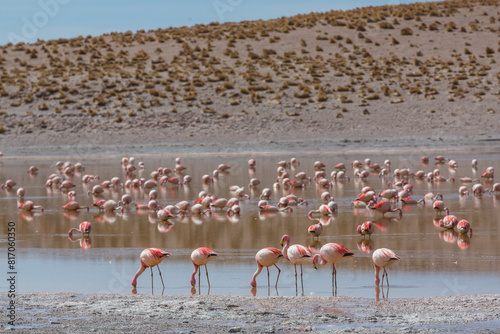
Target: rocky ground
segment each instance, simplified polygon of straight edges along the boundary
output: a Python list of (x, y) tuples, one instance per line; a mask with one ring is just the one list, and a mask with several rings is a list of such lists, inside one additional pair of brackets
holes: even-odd
[[(288, 333), (296, 332), (335, 333), (357, 332), (364, 333), (418, 333), (491, 333), (500, 331), (500, 295), (457, 296), (428, 298), (379, 300), (341, 297), (261, 297), (239, 296), (190, 296), (104, 295), (90, 295), (59, 293), (26, 293), (17, 296), (16, 331), (34, 333), (89, 333), (93, 332), (168, 333)], [(2, 294), (2, 310), (6, 309), (6, 295)], [(8, 331), (4, 316), (3, 329)]]

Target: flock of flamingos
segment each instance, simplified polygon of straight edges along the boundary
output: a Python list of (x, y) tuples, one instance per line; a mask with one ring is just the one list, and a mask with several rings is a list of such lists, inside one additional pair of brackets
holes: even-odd
[[(348, 166), (342, 163), (335, 165), (328, 180), (325, 164), (320, 161), (314, 163), (314, 177), (310, 177), (304, 172), (293, 172), (301, 165), (294, 157), (290, 161), (277, 162), (277, 179), (272, 187), (263, 189), (258, 202), (259, 211), (263, 213), (276, 212), (292, 212), (297, 205), (309, 205), (306, 201), (292, 194), (281, 198), (275, 206), (270, 203), (273, 189), (281, 188), (290, 190), (304, 187), (311, 182), (316, 182), (323, 190), (321, 194), (322, 203), (318, 209), (309, 211), (308, 217), (328, 217), (335, 213), (338, 205), (328, 190), (333, 181), (348, 180), (347, 169), (352, 168), (352, 177), (363, 179), (374, 174), (393, 179), (388, 184), (388, 188), (378, 193), (367, 185), (352, 202), (353, 207), (366, 209), (387, 216), (401, 217), (403, 211), (395, 204), (412, 205), (431, 203), (436, 215), (435, 221), (444, 229), (457, 230), (460, 234), (472, 236), (472, 229), (469, 222), (449, 213), (441, 194), (428, 193), (418, 200), (411, 197), (413, 188), (411, 181), (416, 178), (434, 182), (454, 182), (453, 178), (445, 179), (437, 167), (433, 172), (413, 171), (407, 168), (391, 170), (391, 161), (386, 160), (382, 166), (367, 159), (363, 162), (355, 160)], [(240, 214), (240, 201), (249, 198), (243, 186), (230, 186), (231, 199), (218, 198), (202, 190), (194, 202), (183, 201), (162, 207), (158, 202), (158, 193), (155, 188), (169, 184), (173, 187), (192, 182), (192, 177), (186, 174), (180, 158), (176, 158), (175, 168), (160, 167), (152, 172), (149, 179), (137, 178), (136, 169), (144, 169), (144, 164), (132, 158), (123, 157), (121, 163), (126, 180), (123, 184), (118, 176), (102, 182), (97, 175), (84, 174), (81, 180), (88, 190), (88, 195), (100, 195), (108, 188), (114, 187), (129, 188), (142, 188), (149, 191), (149, 201), (142, 203), (133, 203), (131, 195), (125, 193), (119, 202), (109, 199), (97, 199), (91, 206), (106, 212), (136, 209), (155, 213), (158, 220), (166, 221), (180, 215), (201, 216), (224, 210), (228, 216)], [(249, 284), (255, 289), (257, 285), (256, 278), (266, 266), (269, 286), (269, 267), (275, 266), (278, 271), (275, 287), (277, 287), (281, 271), (277, 265), (278, 261), (283, 258), (295, 265), (295, 281), (297, 289), (297, 267), (299, 265), (303, 292), (302, 265), (311, 259), (314, 266), (332, 264), (332, 289), (335, 295), (337, 289), (335, 264), (347, 257), (351, 257), (355, 254), (339, 243), (327, 243), (318, 250), (297, 244), (292, 244), (289, 235), (283, 235), (281, 241), (282, 249), (269, 247), (259, 250), (255, 256), (257, 268)], [(61, 208), (66, 211), (89, 210), (89, 206), (81, 206), (76, 200), (75, 184), (69, 179), (77, 172), (83, 173), (85, 169), (81, 163), (59, 162), (55, 164), (56, 171), (47, 178), (46, 187), (57, 188), (68, 197), (68, 203)], [(488, 167), (481, 175), (481, 179), (460, 178), (461, 185), (458, 190), (463, 197), (470, 193), (467, 185), (471, 185), (471, 194), (481, 197), (483, 193), (500, 192), (500, 183), (494, 183), (494, 167)], [(147, 248), (140, 253), (140, 266), (131, 283), (136, 293), (137, 279), (148, 267), (151, 272), (151, 283), (153, 288), (153, 267), (157, 267), (164, 288), (159, 264), (171, 254), (159, 248)], [(379, 248), (373, 252), (372, 257), (375, 270), (375, 283), (377, 287), (384, 284), (384, 277), (389, 287), (386, 268), (401, 258), (393, 251), (386, 248)], [(201, 266), (205, 266), (208, 288), (210, 284), (207, 263), (219, 254), (205, 246), (192, 251), (191, 258), (194, 268), (190, 281), (194, 290), (197, 274), (200, 285)], [(39, 210), (43, 212), (44, 208), (25, 198), (25, 188), (19, 187), (17, 191), (19, 209), (26, 211)], [(230, 173), (230, 166), (221, 163), (211, 175), (203, 175), (201, 182), (209, 185), (222, 173)], [(86, 221), (68, 231), (70, 239), (76, 231), (87, 237), (91, 234), (91, 223)], [(374, 230), (373, 221), (367, 221), (357, 227), (357, 232), (369, 239)], [(437, 165), (447, 165), (451, 168), (458, 168), (457, 162), (437, 155), (435, 159)], [(309, 226), (308, 231), (315, 239), (321, 235), (323, 227), (320, 219), (319, 223)], [(14, 180), (6, 180), (0, 188), (14, 191), (17, 184)], [(257, 187), (261, 180), (252, 177), (247, 187)], [(256, 159), (249, 159), (249, 169), (255, 171)], [(30, 174), (40, 173), (36, 165), (28, 168)], [(472, 160), (472, 169), (477, 168), (478, 160)], [(429, 163), (429, 157), (422, 157), (422, 164)], [(378, 276), (382, 269), (382, 279)]]

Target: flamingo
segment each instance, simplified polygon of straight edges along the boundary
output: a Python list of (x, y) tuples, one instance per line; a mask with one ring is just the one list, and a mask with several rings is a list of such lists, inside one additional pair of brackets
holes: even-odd
[(2, 183), (0, 186), (0, 190), (1, 189), (3, 190), (4, 188), (8, 190), (12, 189), (17, 183), (13, 180), (9, 179), (4, 182), (6, 183)]
[(319, 170), (323, 170), (327, 167), (326, 166), (323, 162), (319, 161), (315, 161), (313, 166), (315, 171)]
[(366, 203), (368, 203), (373, 200), (373, 202), (377, 202), (377, 200), (375, 192), (371, 190), (369, 190), (367, 191), (362, 193), (357, 196), (356, 201), (362, 201)]
[(312, 234), (314, 239), (314, 237), (318, 238), (321, 235), (322, 231), (322, 223), (320, 222), (316, 223), (318, 224), (314, 224), (308, 227), (308, 233)]
[(285, 234), (281, 240), (281, 245), (283, 246), (282, 253), (285, 259), (289, 261), (294, 264), (295, 270), (296, 291), (297, 293), (297, 265), (300, 265), (301, 272), (301, 276), (302, 292), (303, 294), (303, 273), (302, 264), (311, 259), (312, 255), (308, 248), (304, 246), (296, 244), (290, 246), (290, 236)]
[(363, 240), (365, 237), (365, 235), (368, 235), (370, 239), (372, 234), (374, 230), (374, 226), (373, 222), (369, 221), (365, 221), (365, 222), (357, 227), (357, 232), (363, 236)]
[(316, 270), (317, 264), (321, 265), (325, 265), (328, 263), (332, 263), (333, 268), (332, 273), (332, 290), (334, 291), (334, 295), (336, 295), (337, 286), (336, 273), (337, 273), (336, 269), (335, 264), (341, 260), (346, 257), (351, 257), (355, 254), (342, 245), (335, 243), (328, 243), (321, 247), (319, 254), (314, 255), (313, 260), (313, 265)]
[(157, 218), (163, 221), (165, 221), (169, 219), (174, 217), (173, 213), (170, 210), (166, 209), (161, 209), (157, 211)]
[(16, 193), (19, 199), (20, 199), (24, 198), (25, 192), (25, 188), (21, 187), (17, 190), (17, 192)]
[(205, 213), (209, 213), (211, 212), (210, 209), (205, 209), (205, 207), (201, 204), (199, 203), (195, 203), (195, 204), (191, 206), (190, 210), (193, 215), (200, 215)]
[(484, 187), (483, 185), (478, 183), (479, 184), (474, 184), (472, 187), (472, 193), (476, 196), (482, 196), (483, 193), (487, 191)]
[(455, 228), (459, 222), (457, 217), (456, 216), (447, 214), (444, 218), (439, 220), (439, 226), (444, 228), (451, 229)]
[(219, 210), (223, 210), (227, 205), (228, 200), (225, 198), (220, 198), (215, 200), (210, 203), (210, 207), (214, 209), (214, 210), (219, 209)]
[(250, 283), (253, 288), (257, 287), (256, 278), (261, 272), (264, 266), (266, 267), (268, 276), (268, 286), (270, 285), (269, 276), (270, 278), (269, 271), (269, 267), (274, 265), (278, 270), (278, 274), (275, 287), (277, 287), (278, 282), (281, 271), (279, 267), (275, 264), (283, 257), (282, 251), (278, 249), (272, 247), (268, 247), (260, 250), (256, 253), (255, 258), (258, 267), (252, 278)]
[(248, 160), (248, 163), (249, 167), (255, 167), (256, 165), (256, 160), (253, 158), (252, 158)]
[(91, 189), (93, 190), (89, 190), (87, 193), (88, 196), (92, 195), (94, 196), (98, 196), (104, 192), (104, 188), (100, 185), (96, 185)]
[(324, 216), (333, 214), (333, 212), (329, 206), (325, 204), (321, 204), (318, 210), (313, 210), (309, 211), (308, 216), (310, 218), (312, 218), (312, 216), (319, 213), (320, 214)]
[(257, 178), (251, 178), (251, 179), (248, 186), (249, 188), (253, 188), (257, 187), (260, 183), (261, 181)]
[[(218, 254), (212, 250), (206, 247), (201, 247), (194, 250), (191, 255), (191, 259), (194, 266), (194, 270), (191, 277), (190, 282), (193, 288), (196, 283), (195, 276), (200, 266), (205, 266), (208, 286), (210, 287), (209, 277), (208, 273), (207, 264), (213, 257), (218, 256)], [(201, 269), (198, 276), (199, 284), (200, 282)]]
[(147, 248), (141, 252), (140, 257), (141, 266), (135, 275), (131, 283), (135, 290), (137, 283), (137, 279), (144, 271), (149, 266), (151, 271), (152, 289), (153, 289), (153, 276), (152, 267), (157, 266), (162, 283), (164, 289), (165, 287), (163, 281), (161, 272), (159, 266), (158, 266), (163, 260), (171, 255), (170, 253), (157, 248)]
[(462, 235), (468, 235), (470, 231), (470, 237), (472, 237), (472, 228), (470, 228), (470, 225), (468, 221), (464, 219), (463, 219), (459, 221), (456, 227), (457, 227), (458, 232)]
[(387, 201), (382, 201), (378, 203), (377, 203), (369, 208), (380, 213), (383, 215), (387, 214), (385, 213), (395, 212), (399, 211), (399, 218), (403, 217), (402, 216), (402, 211), (400, 208), (396, 208), (392, 209), (391, 206), (391, 204)]
[(466, 186), (460, 186), (458, 190), (459, 194), (462, 195), (466, 196), (470, 193), (469, 192)]
[(488, 167), (485, 172), (481, 175), (481, 177), (486, 179), (489, 180), (491, 179), (492, 181), (494, 178), (494, 168), (492, 167)]
[(441, 215), (443, 211), (447, 213), (446, 214), (447, 216), (449, 213), (449, 209), (446, 207), (444, 207), (444, 202), (441, 200), (436, 200), (433, 204), (433, 209), (435, 210), (436, 214), (436, 216)]
[(62, 182), (59, 188), (60, 191), (65, 190), (67, 190), (71, 188), (76, 187), (76, 186), (73, 182), (69, 180), (66, 180)]
[(111, 212), (116, 210), (124, 212), (123, 211), (123, 207), (117, 205), (117, 203), (113, 200), (108, 200), (103, 203), (102, 203), (101, 207), (104, 211)]
[(80, 223), (79, 228), (71, 228), (68, 233), (71, 238), (74, 231), (78, 231), (85, 235), (85, 234), (90, 235), (91, 229), (91, 223), (87, 221), (83, 221), (85, 222)]
[(263, 200), (261, 199), (269, 200), (269, 199), (272, 194), (272, 190), (269, 188), (264, 188), (262, 191), (262, 193), (259, 198), (259, 199)]
[(424, 206), (425, 204), (425, 198), (423, 198), (419, 200), (414, 199), (414, 198), (408, 197), (401, 198), (402, 205), (414, 205), (422, 203)]
[(226, 164), (219, 164), (218, 168), (216, 169), (220, 172), (227, 172), (231, 167)]
[(69, 202), (63, 206), (61, 208), (65, 210), (66, 211), (76, 211), (81, 209), (85, 209), (88, 211), (89, 211), (89, 207), (87, 206), (83, 206), (83, 207), (79, 205), (76, 201), (71, 201)]
[(132, 198), (129, 194), (124, 194), (121, 198), (121, 199), (118, 203), (119, 206), (127, 206), (132, 203), (133, 199)]
[(373, 251), (372, 259), (374, 264), (375, 272), (375, 283), (378, 287), (380, 283), (379, 275), (380, 269), (383, 268), (382, 283), (383, 286), (383, 280), (385, 275), (387, 282), (388, 287), (389, 285), (388, 276), (386, 268), (393, 263), (401, 259), (395, 252), (389, 249), (385, 248), (381, 248)]
[(288, 206), (283, 208), (279, 208), (275, 206), (269, 205), (261, 205), (263, 206), (259, 206), (259, 210), (262, 214), (263, 212), (270, 213), (274, 213), (282, 211), (289, 211), (290, 213), (293, 212), (293, 208), (292, 208)]
[(24, 201), (24, 202), (20, 204), (18, 208), (23, 210), (26, 211), (30, 211), (38, 209), (42, 212), (44, 211), (44, 208), (41, 206), (34, 205), (34, 202), (33, 202), (29, 200), (28, 201)]

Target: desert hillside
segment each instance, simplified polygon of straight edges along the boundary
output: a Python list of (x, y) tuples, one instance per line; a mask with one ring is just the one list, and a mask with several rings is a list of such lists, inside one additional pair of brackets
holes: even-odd
[(495, 140), (499, 138), (499, 101), (500, 9), (496, 0), (484, 1), (450, 1), (364, 8), (353, 10), (306, 14), (266, 21), (255, 21), (119, 33), (0, 46), (0, 139), (3, 145), (53, 145), (57, 143), (73, 144), (83, 141), (98, 143), (134, 143), (199, 141), (296, 140), (316, 138), (335, 138), (346, 141), (369, 141), (374, 138), (415, 136), (433, 138), (453, 137)]

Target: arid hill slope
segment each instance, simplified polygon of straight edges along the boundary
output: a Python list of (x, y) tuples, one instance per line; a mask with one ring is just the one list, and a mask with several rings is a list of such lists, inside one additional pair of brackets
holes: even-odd
[(500, 19), (498, 1), (446, 1), (440, 2), (365, 8), (343, 12), (314, 13), (266, 21), (254, 21), (121, 33), (37, 42), (33, 44), (7, 45), (0, 47), (0, 138), (3, 147), (36, 145), (115, 144), (206, 142), (231, 143), (237, 141), (307, 140), (327, 138), (344, 141), (371, 142), (376, 139), (401, 138), (456, 139), (470, 141), (499, 139), (499, 43)]

